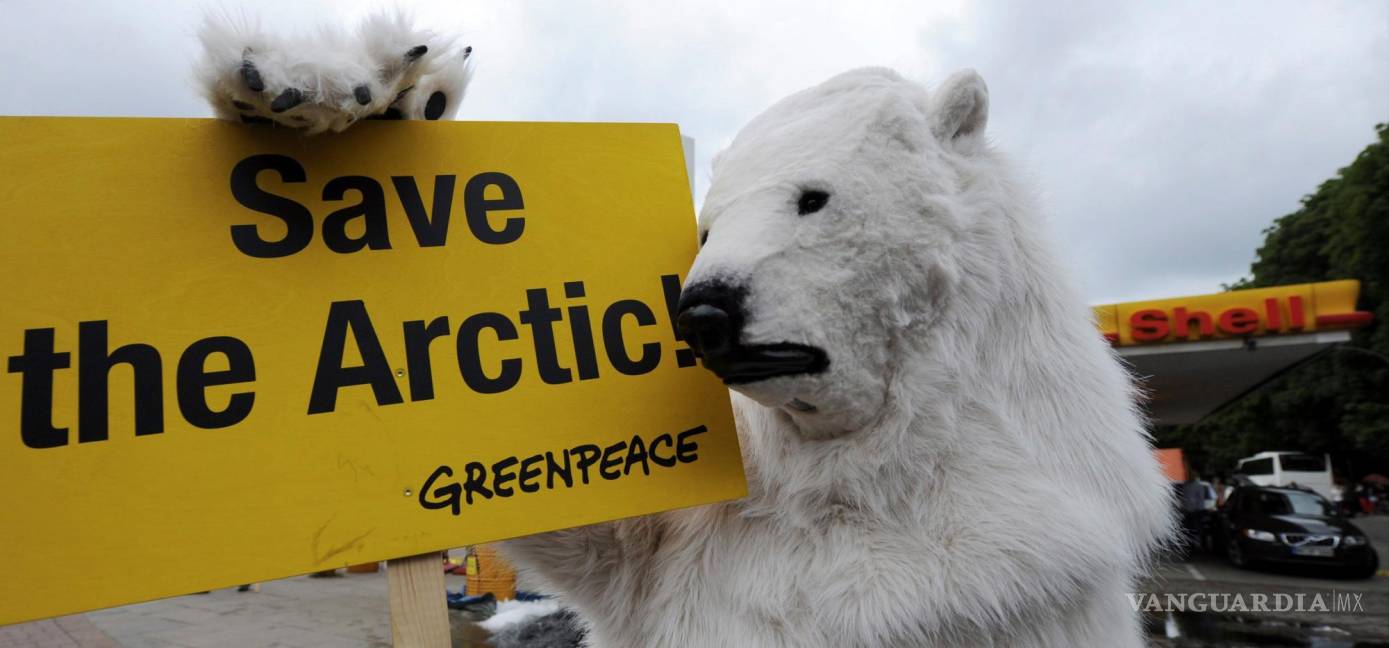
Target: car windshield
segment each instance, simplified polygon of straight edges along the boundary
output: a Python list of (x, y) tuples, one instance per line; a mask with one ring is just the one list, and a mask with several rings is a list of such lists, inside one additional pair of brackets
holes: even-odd
[(1255, 512), (1268, 515), (1303, 515), (1322, 516), (1331, 515), (1331, 508), (1327, 501), (1314, 493), (1294, 492), (1276, 492), (1264, 491), (1258, 493), (1254, 499), (1254, 506)]

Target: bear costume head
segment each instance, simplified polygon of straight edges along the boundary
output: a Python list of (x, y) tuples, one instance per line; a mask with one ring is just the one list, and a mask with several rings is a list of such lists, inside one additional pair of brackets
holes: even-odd
[(974, 71), (961, 71), (930, 91), (886, 68), (852, 70), (783, 99), (749, 123), (714, 161), (713, 181), (699, 219), (702, 246), (686, 281), (677, 323), (704, 363), (736, 392), (762, 406), (739, 402), (740, 423), (753, 491), (807, 500), (807, 515), (818, 515), (827, 497), (863, 511), (917, 503), (943, 479), (966, 479), (1006, 494), (1010, 482), (1077, 498), (1078, 514), (1103, 531), (1115, 562), (1135, 564), (1162, 540), (1169, 523), (1168, 492), (1149, 448), (1130, 382), (1042, 235), (1034, 200), (984, 138), (990, 106), (985, 82)]
[(782, 100), (747, 125), (715, 162), (715, 180), (704, 205), (700, 221), (701, 250), (688, 278), (682, 313), (706, 365), (737, 390), (767, 406), (783, 408), (810, 434), (832, 435), (865, 427), (880, 415), (912, 341), (934, 326), (949, 325), (951, 309), (980, 307), (981, 299), (956, 299), (961, 289), (998, 293), (992, 286), (1008, 269), (1002, 259), (1010, 229), (989, 184), (984, 141), (989, 99), (982, 79), (971, 71), (956, 74), (930, 98), (922, 87), (887, 69), (854, 70)]

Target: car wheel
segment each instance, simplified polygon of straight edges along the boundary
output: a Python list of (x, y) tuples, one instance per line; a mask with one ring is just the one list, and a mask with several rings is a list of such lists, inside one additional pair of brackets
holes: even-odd
[(1350, 574), (1352, 578), (1359, 579), (1368, 579), (1372, 578), (1377, 574), (1379, 566), (1379, 560), (1376, 552), (1370, 548), (1367, 558), (1362, 564), (1351, 569)]
[(1234, 566), (1242, 569), (1249, 567), (1249, 562), (1243, 551), (1237, 539), (1233, 538), (1228, 540), (1226, 547), (1226, 554), (1227, 560)]

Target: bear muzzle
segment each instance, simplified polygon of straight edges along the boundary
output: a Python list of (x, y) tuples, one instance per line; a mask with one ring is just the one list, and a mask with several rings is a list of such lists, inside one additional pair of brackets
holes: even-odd
[(747, 291), (742, 287), (719, 281), (696, 283), (683, 291), (677, 309), (676, 327), (706, 368), (715, 373), (728, 385), (745, 384), (778, 377), (822, 372), (828, 365), (828, 357), (823, 350), (812, 346), (787, 342), (750, 345), (741, 343), (741, 335), (746, 318), (745, 306)]

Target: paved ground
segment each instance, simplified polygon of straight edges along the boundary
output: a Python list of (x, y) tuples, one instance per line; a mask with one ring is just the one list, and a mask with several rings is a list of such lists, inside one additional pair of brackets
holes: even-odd
[(28, 648), (33, 647), (56, 648), (122, 648), (120, 644), (101, 631), (86, 617), (79, 615), (0, 628), (0, 648)]
[[(116, 608), (87, 614), (0, 628), (0, 648), (374, 648), (390, 646), (390, 626), (385, 570), (374, 574), (347, 574), (339, 578), (296, 577), (262, 584), (260, 591), (243, 593), (229, 589)], [(453, 591), (463, 587), (464, 577), (446, 575), (446, 586)], [(465, 641), (460, 627), (458, 647), (473, 644)]]
[[(372, 574), (349, 574), (332, 580), (302, 577), (264, 583), (256, 594), (224, 590), (111, 609), (94, 613), (0, 628), (0, 648), (375, 648), (390, 645), (390, 632), (385, 571)], [(1211, 556), (1195, 556), (1188, 562), (1168, 563), (1139, 589), (1146, 592), (1357, 594), (1362, 611), (1217, 615), (1153, 615), (1150, 619), (1155, 645), (1187, 648), (1206, 646), (1316, 645), (1323, 648), (1389, 646), (1389, 568), (1371, 580), (1344, 580), (1316, 572), (1256, 571), (1238, 570)], [(1389, 516), (1355, 519), (1389, 563)], [(455, 647), (481, 647), (480, 632), (455, 616)], [(463, 586), (463, 577), (446, 576), (446, 586), (455, 591)]]

